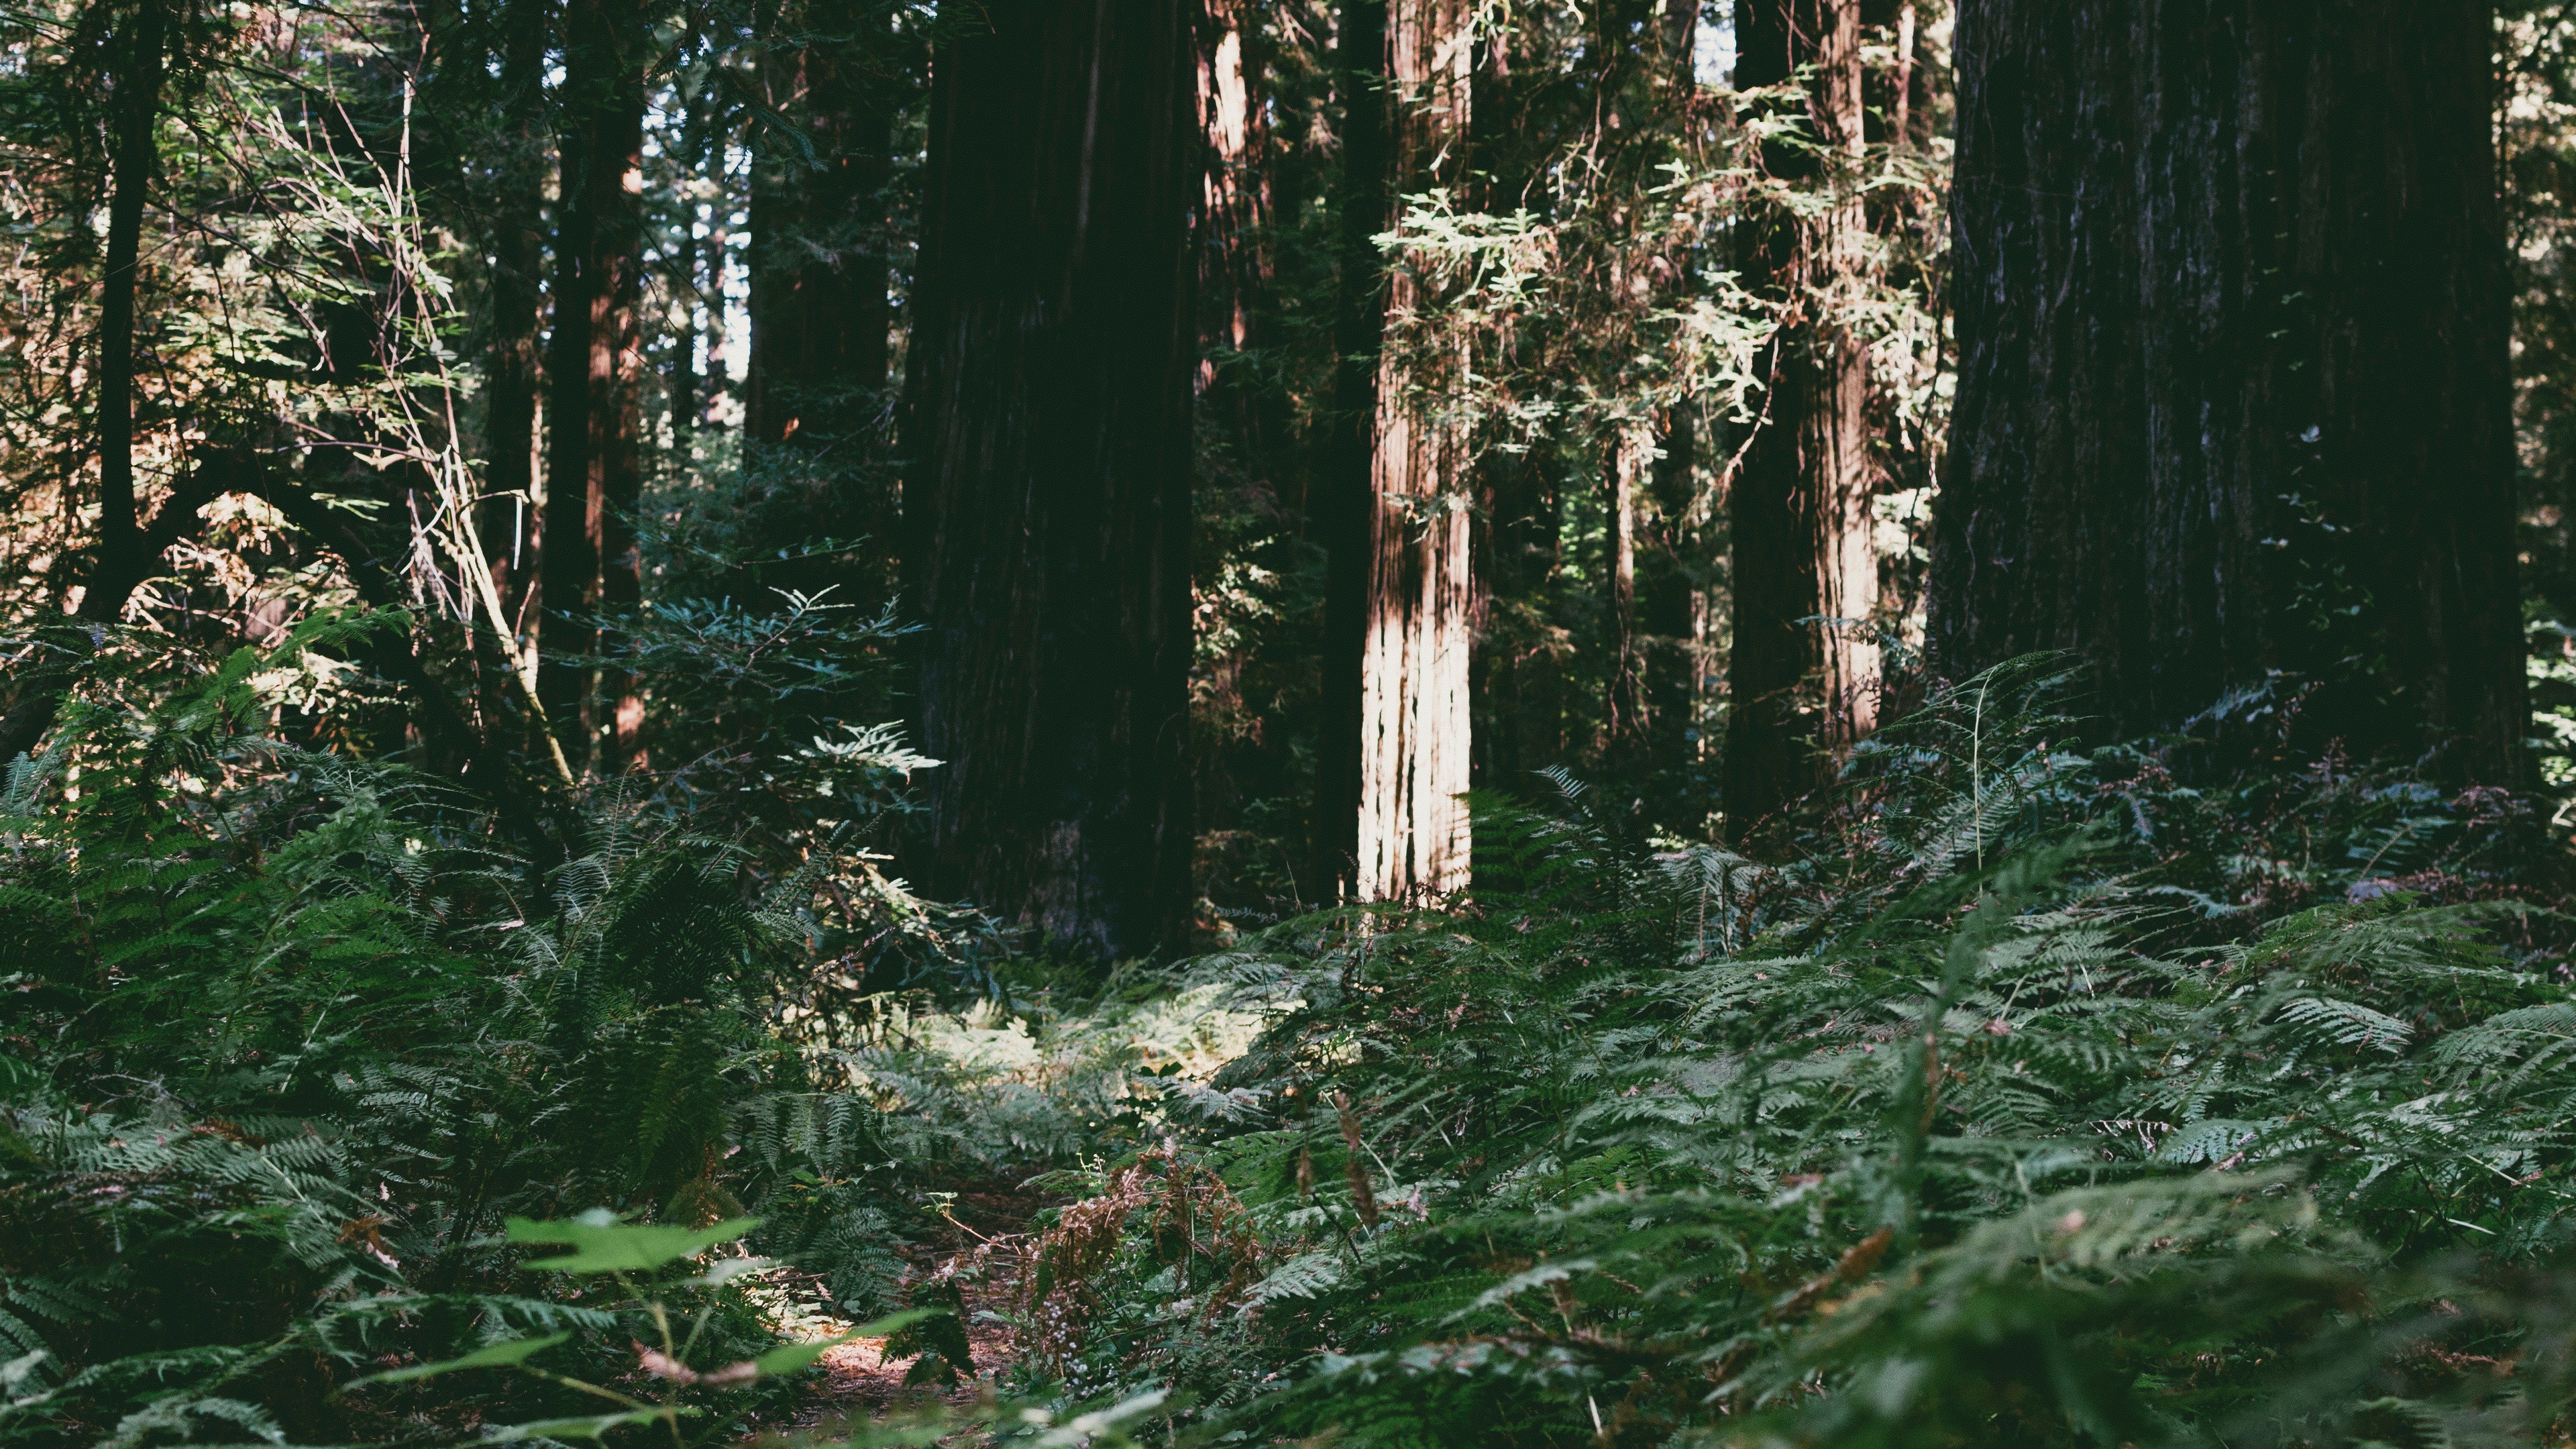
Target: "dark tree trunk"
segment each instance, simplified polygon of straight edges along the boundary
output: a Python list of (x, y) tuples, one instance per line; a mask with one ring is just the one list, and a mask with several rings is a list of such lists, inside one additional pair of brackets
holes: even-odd
[[(640, 602), (641, 563), (631, 520), (641, 492), (641, 192), (644, 69), (651, 38), (643, 10), (619, 0), (571, 0), (565, 11), (560, 192), (550, 386), (543, 598), (564, 637), (549, 654), (597, 653), (601, 639), (588, 621)], [(623, 673), (577, 668), (550, 657), (540, 695), (559, 729), (578, 721), (584, 744), (572, 753), (589, 768), (620, 768), (630, 759), (642, 709)]]
[(1185, 917), (1192, 837), (1185, 759), (1190, 628), (1188, 545), (1194, 259), (1186, 243), (1203, 150), (1193, 115), (1190, 10), (1178, 0), (992, 0), (992, 33), (955, 40), (937, 58), (909, 379), (907, 524), (916, 603), (927, 625), (919, 697), (921, 747), (945, 763), (928, 776), (923, 883), (1107, 956), (1135, 956), (1174, 942)]
[(1870, 503), (1878, 473), (1870, 455), (1866, 348), (1831, 313), (1861, 273), (1865, 221), (1854, 171), (1863, 136), (1860, 0), (1737, 0), (1738, 87), (1780, 85), (1810, 66), (1806, 111), (1814, 149), (1766, 147), (1765, 164), (1775, 176), (1828, 187), (1830, 203), (1813, 217), (1772, 216), (1751, 224), (1745, 236), (1744, 272), (1790, 308), (1765, 356), (1763, 415), (1728, 491), (1734, 611), (1724, 796), (1729, 835), (1740, 838), (1760, 820), (1829, 777), (1833, 756), (1875, 726), (1879, 653), (1862, 625), (1879, 600)]
[(158, 168), (157, 119), (167, 60), (166, 20), (157, 5), (148, 2), (135, 9), (132, 32), (112, 37), (126, 53), (109, 101), (112, 131), (111, 186), (96, 361), (99, 384), (97, 431), (102, 501), (98, 549), (71, 620), (44, 631), (45, 656), (21, 672), (8, 712), (0, 717), (0, 768), (39, 744), (71, 682), (71, 669), (96, 647), (96, 626), (114, 623), (158, 554), (169, 546), (207, 498), (171, 499), (150, 531), (140, 521), (134, 466), (135, 307), (142, 227), (148, 192)]
[(2358, 748), (2414, 751), (2439, 738), (2454, 777), (2514, 781), (2526, 712), (2515, 578), (2506, 264), (2491, 135), (2491, 5), (2464, 0), (1965, 0), (1956, 30), (1960, 94), (1953, 291), (1960, 353), (1958, 401), (1934, 544), (1932, 641), (1938, 666), (1956, 677), (2030, 650), (2079, 650), (2098, 671), (2097, 713), (2122, 734), (2174, 727), (2277, 668), (2346, 681), (2306, 719)]
[(1387, 209), (1387, 107), (1385, 99), (1385, 0), (1345, 0), (1338, 16), (1336, 57), (1341, 118), (1335, 342), (1337, 359), (1331, 439), (1313, 504), (1314, 536), (1327, 553), (1327, 576), (1313, 866), (1317, 895), (1327, 901), (1349, 897), (1355, 887), (1359, 852), (1361, 697), (1369, 611), (1369, 551), (1378, 357), (1384, 326), (1385, 274), (1373, 238), (1384, 228)]
[[(518, 642), (543, 630), (535, 576), (535, 506), (542, 226), (540, 172), (545, 151), (543, 75), (549, 32), (546, 0), (512, 0), (503, 12), (499, 70), (504, 121), (499, 139), (509, 150), (492, 165), (490, 312), (483, 440), (486, 457), (486, 500), (478, 523), (504, 616), (493, 621), (496, 630)], [(507, 692), (498, 678), (487, 678), (483, 702), (488, 715), (499, 716)]]

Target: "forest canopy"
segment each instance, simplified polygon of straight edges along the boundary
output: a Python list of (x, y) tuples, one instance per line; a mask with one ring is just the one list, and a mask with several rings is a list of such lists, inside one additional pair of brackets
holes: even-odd
[(2504, 0), (30, 0), (0, 17), (0, 1447), (415, 1444), (2268, 1445), (2556, 1444), (2576, 1438), (2576, 531), (2576, 5)]

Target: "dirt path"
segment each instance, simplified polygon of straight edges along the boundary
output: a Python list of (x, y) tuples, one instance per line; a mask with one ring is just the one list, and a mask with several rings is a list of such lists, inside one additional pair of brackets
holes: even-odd
[[(1031, 1217), (1054, 1200), (998, 1187), (959, 1193), (950, 1210), (947, 1230), (925, 1248), (904, 1252), (913, 1265), (912, 1281), (953, 1274), (960, 1289), (975, 1379), (946, 1390), (902, 1383), (912, 1359), (887, 1360), (883, 1338), (862, 1338), (827, 1351), (819, 1363), (822, 1375), (792, 1421), (797, 1428), (811, 1428), (837, 1418), (873, 1415), (894, 1406), (939, 1400), (963, 1408), (991, 1393), (1008, 1374), (1016, 1347), (1012, 1328), (1002, 1319), (1010, 1308)], [(817, 1318), (797, 1323), (799, 1337), (827, 1338), (856, 1325)]]

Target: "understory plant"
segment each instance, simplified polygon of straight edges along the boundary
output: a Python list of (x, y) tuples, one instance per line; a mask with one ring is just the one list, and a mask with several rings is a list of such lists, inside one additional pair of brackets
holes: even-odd
[[(2319, 846), (2352, 885), (2270, 912), (2226, 897), (2185, 836), (2194, 801), (2101, 789), (2102, 772), (2139, 756), (2057, 745), (2044, 674), (1978, 680), (1887, 737), (1884, 778), (1834, 826), (1855, 849), (1779, 864), (1703, 847), (1627, 842), (1582, 809), (1481, 808), (1476, 889), (1437, 911), (1340, 911), (1285, 924), (1193, 968), (1271, 1024), (1213, 1083), (1234, 1109), (1105, 1174), (1032, 1250), (1031, 1369), (1079, 1396), (1169, 1387), (1195, 1406), (1180, 1417), (1220, 1440), (1411, 1444), (2396, 1444), (2553, 1442), (2576, 1386), (2566, 1310), (2571, 1115), (2576, 1115), (2576, 1001), (2554, 967), (2552, 917), (2507, 891), (2439, 900), (2387, 868), (2387, 783), (2318, 777), (2355, 839)], [(2432, 850), (2463, 858), (2480, 828), (2424, 794), (2394, 794)]]

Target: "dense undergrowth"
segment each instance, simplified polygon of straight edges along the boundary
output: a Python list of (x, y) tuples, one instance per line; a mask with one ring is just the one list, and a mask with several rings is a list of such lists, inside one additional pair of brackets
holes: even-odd
[[(982, 1273), (1019, 1335), (997, 1405), (829, 1434), (1430, 1444), (2534, 1443), (2554, 1440), (2575, 1385), (2564, 1218), (2576, 1047), (2550, 827), (2526, 801), (2286, 752), (2295, 694), (2245, 698), (2188, 739), (2080, 749), (2045, 666), (2007, 670), (1939, 696), (1751, 854), (1632, 836), (1567, 780), (1544, 806), (1481, 801), (1476, 889), (1439, 911), (1331, 911), (1249, 928), (1235, 949), (1155, 971), (1006, 960), (972, 915), (912, 899), (860, 844), (914, 761), (883, 733), (765, 764), (773, 798), (840, 802), (743, 826), (674, 790), (604, 792), (526, 847), (455, 790), (263, 739), (277, 656), (247, 652), (145, 705), (86, 708), (9, 779), (1, 830), (0, 1440), (26, 1444), (719, 1439), (791, 1414), (822, 1323), (962, 1304), (954, 1280)], [(1027, 1233), (927, 1271), (953, 1193), (1030, 1182), (1059, 1200)], [(931, 1379), (968, 1354), (935, 1311), (898, 1335)]]

